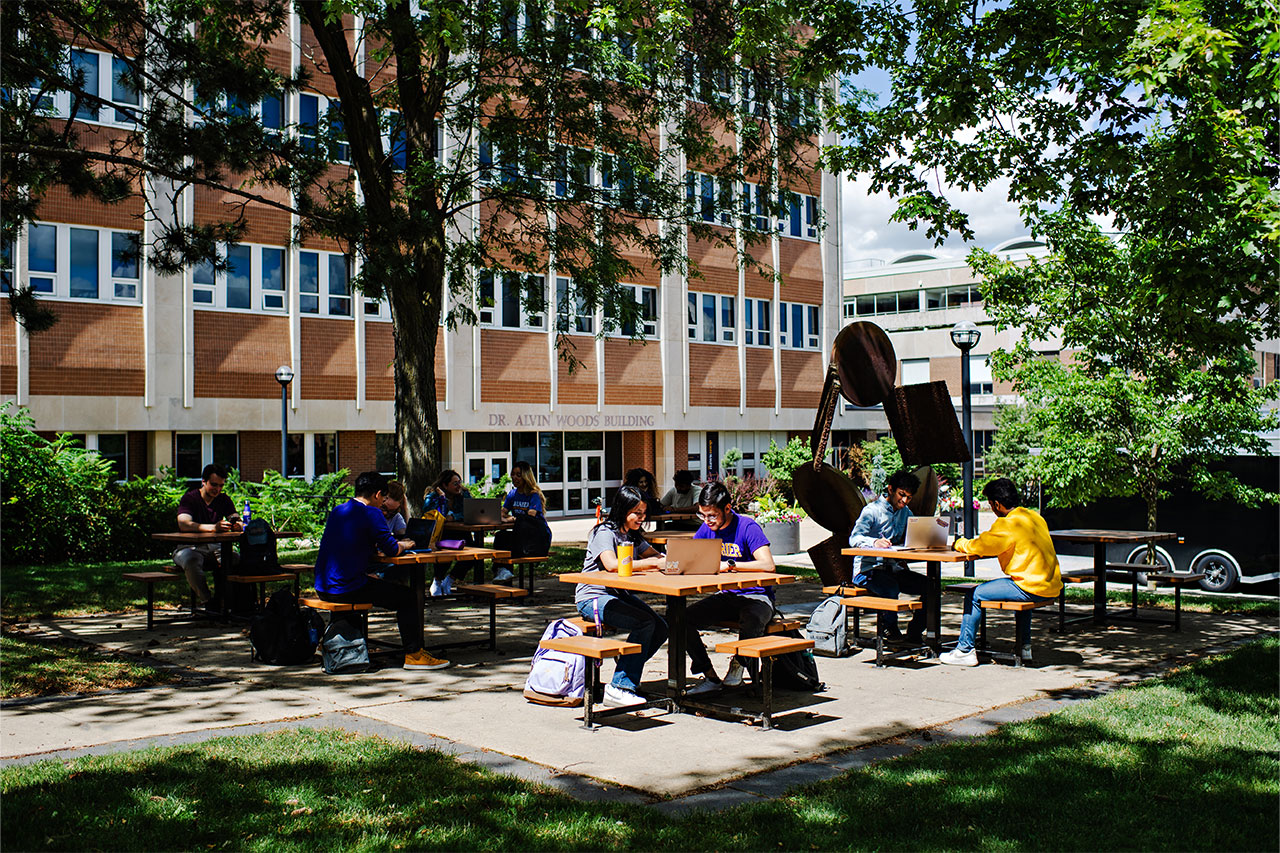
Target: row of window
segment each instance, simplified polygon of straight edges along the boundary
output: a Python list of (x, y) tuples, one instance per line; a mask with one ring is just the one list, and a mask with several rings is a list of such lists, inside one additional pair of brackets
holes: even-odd
[(780, 190), (776, 202), (771, 204), (762, 186), (748, 182), (738, 182), (700, 172), (689, 172), (686, 176), (686, 192), (691, 208), (705, 222), (716, 222), (732, 227), (740, 214), (744, 226), (765, 233), (774, 227), (780, 234), (816, 241), (819, 237), (821, 215), (818, 197), (784, 189)]
[[(482, 326), (534, 330), (546, 329), (546, 276), (539, 274), (482, 270), (478, 275), (479, 322)], [(589, 309), (582, 297), (574, 292), (571, 296), (572, 281), (569, 277), (556, 276), (557, 318), (555, 331), (560, 333), (594, 335), (597, 330), (598, 315)], [(657, 288), (643, 285), (624, 285), (640, 308), (641, 336), (654, 339), (659, 337)], [(621, 324), (621, 334), (631, 337), (635, 330), (629, 321)], [(617, 316), (606, 308), (602, 313), (603, 318)]]
[(983, 299), (978, 284), (939, 288), (901, 291), (860, 295), (846, 301), (843, 308), (844, 317), (849, 318), (898, 313), (914, 313), (922, 310), (940, 310), (954, 308), (982, 306)]
[[(140, 236), (139, 232), (34, 222), (27, 227), (26, 254), (28, 280), (35, 293), (60, 298), (134, 302), (140, 301)], [(286, 267), (289, 255), (285, 248), (253, 244), (229, 244), (220, 249), (218, 263), (206, 261), (196, 265), (192, 274), (192, 300), (199, 307), (286, 313), (288, 304)], [(350, 285), (349, 258), (344, 254), (304, 249), (297, 252), (300, 312), (318, 316), (351, 317), (354, 299)], [(0, 293), (9, 291), (14, 271), (12, 246), (6, 242), (0, 255)], [(387, 313), (382, 300), (365, 300), (365, 317), (385, 317)]]
[[(688, 340), (709, 343), (736, 343), (738, 330), (738, 300), (736, 296), (689, 292), (688, 297)], [(820, 349), (821, 333), (821, 306), (799, 303), (779, 302), (776, 327), (779, 345), (784, 348), (814, 350)], [(751, 346), (772, 347), (773, 317), (770, 300), (747, 298), (743, 300), (742, 334), (744, 343)]]

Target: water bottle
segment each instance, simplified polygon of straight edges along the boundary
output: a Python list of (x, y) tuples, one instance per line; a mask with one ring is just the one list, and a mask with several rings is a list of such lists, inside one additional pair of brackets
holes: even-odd
[(250, 501), (246, 499), (244, 503), (244, 508), (242, 518), (243, 524), (248, 524), (252, 519)]

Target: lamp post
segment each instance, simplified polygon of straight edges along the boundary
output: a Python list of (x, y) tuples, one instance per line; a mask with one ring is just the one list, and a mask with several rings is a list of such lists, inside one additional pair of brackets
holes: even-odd
[(282, 391), (281, 428), (281, 463), (280, 470), (282, 478), (287, 476), (288, 434), (287, 430), (288, 424), (288, 406), (287, 389), (294, 377), (294, 372), (290, 366), (282, 365), (274, 372), (275, 379), (280, 383)]
[[(973, 451), (971, 406), (970, 365), (970, 352), (977, 344), (981, 337), (981, 332), (973, 322), (963, 321), (954, 326), (950, 333), (951, 341), (961, 352), (962, 416), (962, 430), (965, 443), (970, 452), (970, 459), (963, 464), (964, 502), (963, 506), (964, 534), (966, 538), (973, 538), (975, 534), (976, 521), (973, 505)], [(964, 573), (966, 577), (974, 577), (973, 561), (966, 561)]]

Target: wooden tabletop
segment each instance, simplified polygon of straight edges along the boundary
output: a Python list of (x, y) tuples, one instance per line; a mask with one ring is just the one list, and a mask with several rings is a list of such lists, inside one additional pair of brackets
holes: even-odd
[(712, 575), (666, 575), (656, 570), (647, 570), (634, 573), (631, 577), (621, 577), (615, 572), (600, 571), (559, 575), (559, 581), (567, 583), (580, 583), (671, 596), (685, 596), (703, 593), (791, 583), (797, 580), (796, 576), (766, 572), (722, 572)]
[(910, 561), (941, 562), (963, 562), (984, 558), (949, 549), (938, 550), (922, 549), (900, 549), (869, 547), (849, 548), (841, 549), (841, 554), (845, 556), (867, 556)]
[[(174, 532), (152, 533), (151, 538), (158, 541), (175, 542), (216, 543), (239, 540), (244, 531), (230, 531), (222, 533), (206, 532)], [(275, 531), (273, 535), (277, 538), (298, 538), (307, 534), (296, 531)]]
[(470, 524), (456, 521), (446, 521), (443, 527), (443, 531), (474, 532), (488, 532), (505, 529), (509, 529), (514, 527), (514, 521), (507, 522), (485, 523)]
[(1150, 531), (1091, 529), (1065, 529), (1050, 531), (1051, 538), (1066, 542), (1097, 543), (1140, 543), (1176, 539), (1177, 533)]
[(443, 562), (480, 560), (491, 559), (508, 559), (512, 556), (510, 551), (473, 547), (458, 549), (439, 549), (428, 552), (403, 554), (398, 556), (390, 557), (380, 554), (378, 556), (381, 562), (396, 565), (433, 564)]

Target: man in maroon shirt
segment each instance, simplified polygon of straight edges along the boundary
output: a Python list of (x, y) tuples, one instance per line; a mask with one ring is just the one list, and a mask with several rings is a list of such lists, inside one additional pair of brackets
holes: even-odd
[[(242, 527), (239, 513), (230, 499), (223, 491), (226, 480), (226, 471), (221, 465), (209, 464), (203, 469), (201, 488), (189, 490), (180, 500), (177, 511), (177, 524), (180, 532), (206, 532), (219, 533), (240, 531)], [(173, 556), (175, 562), (183, 571), (191, 588), (202, 604), (208, 603), (212, 596), (206, 581), (206, 569), (214, 569), (218, 559), (219, 546), (213, 542), (178, 548)]]

